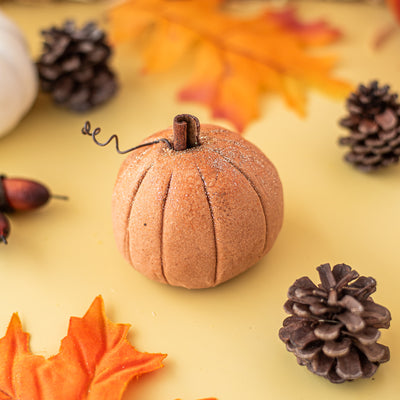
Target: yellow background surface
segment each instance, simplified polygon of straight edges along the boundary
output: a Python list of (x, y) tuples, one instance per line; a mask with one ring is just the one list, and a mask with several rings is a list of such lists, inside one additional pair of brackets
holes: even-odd
[[(214, 289), (193, 291), (165, 286), (148, 280), (130, 267), (116, 250), (111, 225), (111, 194), (116, 175), (123, 158), (112, 147), (100, 148), (79, 133), (84, 121), (89, 118), (94, 126), (102, 126), (104, 137), (119, 133), (122, 148), (131, 147), (149, 135), (170, 125), (175, 114), (185, 112), (197, 115), (201, 121), (229, 126), (226, 122), (211, 120), (207, 109), (195, 105), (179, 103), (174, 95), (190, 73), (185, 65), (163, 75), (142, 76), (136, 54), (126, 46), (117, 50), (113, 63), (121, 84), (119, 94), (102, 108), (80, 115), (55, 107), (46, 95), (39, 95), (34, 107), (15, 130), (0, 140), (1, 172), (11, 177), (25, 176), (43, 182), (55, 193), (69, 196), (69, 202), (53, 200), (43, 208), (34, 212), (10, 216), (12, 227), (8, 245), (0, 247), (0, 337), (4, 334), (12, 313), (18, 311), (25, 330), (31, 333), (31, 351), (47, 356), (57, 353), (60, 341), (66, 334), (69, 316), (83, 316), (96, 295), (103, 295), (107, 314), (112, 321), (132, 324), (129, 339), (140, 351), (169, 353), (163, 369), (143, 377), (129, 386), (124, 400), (192, 400), (210, 396), (223, 400), (297, 399), (301, 400), (398, 399), (400, 391), (400, 327), (399, 322), (400, 300), (400, 165), (370, 176), (360, 173), (341, 160), (345, 150), (337, 145), (337, 137), (346, 134), (336, 123), (345, 113), (344, 102), (332, 100), (314, 92), (310, 92), (308, 117), (302, 120), (287, 110), (279, 98), (267, 98), (262, 103), (262, 117), (248, 128), (245, 137), (260, 147), (276, 165), (284, 185), (285, 215), (283, 228), (273, 249), (259, 264), (241, 276)], [(297, 277), (308, 275), (317, 282), (316, 266), (326, 263), (348, 263), (361, 274), (375, 277), (379, 287), (373, 299), (391, 310), (393, 319), (390, 330), (383, 330), (380, 342), (391, 347), (391, 361), (381, 366), (373, 379), (334, 385), (300, 367), (278, 338), (278, 331), (285, 316), (282, 308), (288, 288)], [(338, 54), (341, 59), (335, 74), (356, 84), (374, 79), (390, 84), (394, 91), (400, 91), (400, 31), (378, 53), (369, 46), (376, 30), (394, 21), (392, 15), (382, 7), (358, 4), (305, 2), (298, 5), (304, 19), (326, 18), (346, 34), (341, 42), (323, 51)], [(107, 4), (52, 3), (35, 6), (9, 3), (2, 6), (3, 11), (15, 20), (27, 36), (34, 58), (41, 52), (40, 30), (71, 17), (82, 22), (91, 19), (103, 21)]]

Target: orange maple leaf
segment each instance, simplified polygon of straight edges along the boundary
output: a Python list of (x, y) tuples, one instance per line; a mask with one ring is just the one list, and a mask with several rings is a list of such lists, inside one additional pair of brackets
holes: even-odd
[(23, 400), (34, 399), (40, 399), (40, 392), (37, 383), (37, 369), (45, 363), (45, 358), (40, 356), (32, 355), (29, 349), (29, 334), (23, 332), (20, 320), (17, 314), (13, 314), (5, 336), (0, 341), (0, 400), (6, 400), (19, 399)]
[(0, 341), (0, 400), (72, 400), (115, 400), (120, 399), (128, 383), (134, 378), (162, 367), (162, 361), (166, 355), (145, 353), (138, 352), (126, 339), (127, 333), (130, 326), (126, 324), (116, 324), (107, 319), (102, 298), (98, 296), (94, 301), (83, 318), (71, 317), (67, 336), (63, 339), (59, 353), (48, 359), (31, 353), (29, 347), (29, 335), (22, 331), (21, 323), (16, 313), (13, 315), (5, 336)]
[(200, 102), (211, 108), (213, 117), (229, 119), (239, 131), (243, 131), (250, 121), (258, 117), (260, 97), (263, 92), (277, 93), (283, 96), (288, 106), (301, 115), (305, 115), (306, 89), (311, 86), (331, 95), (342, 97), (347, 96), (352, 87), (348, 83), (332, 78), (331, 74), (336, 58), (310, 56), (307, 51), (310, 47), (331, 43), (339, 37), (340, 33), (322, 21), (307, 23), (300, 22), (293, 8), (286, 8), (280, 11), (267, 11), (255, 16), (244, 18), (222, 11), (218, 0), (127, 0), (123, 3), (112, 7), (110, 11), (110, 33), (114, 43), (141, 38), (145, 45), (141, 48), (145, 72), (160, 72), (173, 67), (189, 52), (194, 51), (193, 76), (179, 93), (180, 100)]

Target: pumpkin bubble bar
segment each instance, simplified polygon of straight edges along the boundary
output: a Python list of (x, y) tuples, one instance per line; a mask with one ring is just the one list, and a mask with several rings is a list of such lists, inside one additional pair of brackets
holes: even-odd
[(167, 284), (194, 289), (213, 287), (242, 273), (259, 261), (271, 248), (281, 228), (283, 217), (283, 200), (282, 185), (275, 167), (259, 149), (236, 133), (213, 125), (200, 125), (196, 117), (185, 114), (175, 117), (173, 127), (155, 134), (144, 141), (144, 146), (133, 150), (121, 166), (114, 189), (112, 202), (113, 226), (118, 248), (127, 260), (140, 272), (151, 279)]

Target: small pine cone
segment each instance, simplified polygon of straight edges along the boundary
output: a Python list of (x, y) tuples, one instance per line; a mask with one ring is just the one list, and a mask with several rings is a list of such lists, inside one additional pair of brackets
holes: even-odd
[(285, 319), (279, 333), (279, 337), (286, 345), (288, 350), (296, 355), (298, 363), (305, 366), (314, 373), (324, 377), (335, 383), (370, 377), (374, 374), (380, 364), (388, 361), (390, 357), (389, 347), (376, 343), (380, 336), (379, 328), (389, 328), (391, 317), (389, 310), (384, 307), (375, 303), (370, 296), (376, 289), (376, 282), (373, 278), (361, 276), (347, 265), (343, 264), (334, 265), (333, 271), (328, 263), (317, 268), (322, 283), (317, 287), (308, 277), (299, 278), (289, 289), (287, 301), (284, 306), (285, 311), (292, 315)]
[(115, 75), (108, 66), (108, 62), (111, 55), (111, 49), (107, 42), (105, 33), (98, 28), (95, 23), (88, 23), (81, 29), (76, 29), (74, 21), (66, 21), (61, 28), (54, 27), (41, 31), (44, 38), (43, 52), (37, 63), (41, 88), (45, 92), (51, 93), (55, 102), (75, 111), (85, 111), (106, 101), (115, 94), (117, 87)]
[(389, 93), (389, 86), (379, 86), (377, 81), (373, 81), (368, 86), (360, 85), (355, 93), (351, 93), (347, 101), (348, 116), (340, 120), (340, 125), (345, 128), (349, 129), (351, 135), (339, 138), (339, 144), (351, 147), (350, 151), (345, 154), (345, 160), (361, 170), (367, 172), (398, 163), (400, 155), (400, 105), (397, 100), (397, 94)]

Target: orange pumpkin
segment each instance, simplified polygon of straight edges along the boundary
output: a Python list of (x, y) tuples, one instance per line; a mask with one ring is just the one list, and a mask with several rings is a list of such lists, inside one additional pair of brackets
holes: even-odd
[[(140, 272), (151, 279), (167, 284), (189, 288), (206, 288), (215, 286), (240, 274), (259, 261), (271, 248), (281, 228), (283, 217), (283, 200), (282, 185), (275, 167), (259, 149), (238, 134), (214, 125), (200, 125), (195, 117), (184, 114), (176, 117), (172, 127), (147, 138), (141, 147), (134, 150), (126, 159), (121, 166), (114, 189), (112, 201), (113, 227), (118, 248), (127, 260)], [(150, 140), (153, 144), (147, 145)]]

